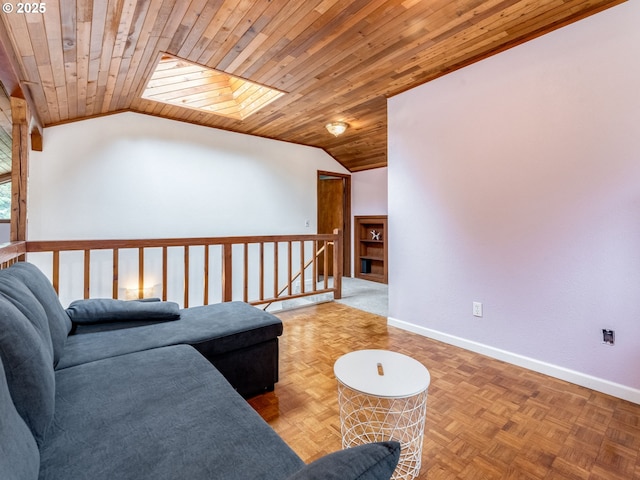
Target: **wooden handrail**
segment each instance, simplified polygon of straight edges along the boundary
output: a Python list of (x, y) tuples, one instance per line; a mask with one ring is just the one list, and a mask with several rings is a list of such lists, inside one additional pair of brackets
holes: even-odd
[[(161, 273), (154, 276), (161, 277), (162, 299), (176, 301), (186, 308), (192, 302), (206, 304), (216, 300), (211, 298), (210, 291), (215, 284), (220, 286), (219, 301), (241, 300), (256, 305), (266, 304), (330, 291), (339, 299), (342, 273), (339, 254), (343, 235), (337, 230), (330, 234), (322, 234), (145, 239), (30, 241), (0, 245), (0, 267), (5, 267), (17, 261), (34, 258), (36, 264), (45, 254), (45, 263), (50, 266), (49, 276), (56, 291), (60, 293), (61, 288), (68, 289), (70, 284), (82, 286), (76, 297), (90, 298), (98, 275), (104, 284), (105, 261), (112, 263), (109, 269), (111, 292), (99, 295), (119, 298), (123, 285), (122, 272), (136, 271), (137, 298), (143, 297), (148, 268), (155, 268), (159, 262)], [(322, 243), (325, 249), (330, 244), (334, 251), (333, 259), (334, 285), (329, 288), (326, 274), (322, 285), (317, 282), (318, 270), (314, 253)], [(298, 294), (293, 292), (293, 284), (300, 276), (302, 283), (306, 280), (304, 271), (311, 263), (313, 280), (310, 291), (303, 284)], [(170, 262), (169, 253), (174, 250), (183, 251), (181, 273), (172, 272), (176, 261)], [(266, 299), (265, 279), (269, 270), (273, 270), (273, 295)], [(161, 250), (161, 258), (151, 258), (147, 257), (148, 251)], [(81, 255), (71, 262), (66, 255), (70, 252), (77, 252)], [(299, 263), (302, 272), (293, 276), (294, 263)], [(286, 277), (286, 287), (279, 291), (279, 281)], [(328, 255), (324, 254), (324, 271), (328, 272)], [(76, 265), (81, 258), (81, 282)], [(212, 250), (221, 252), (219, 259), (212, 255)], [(294, 249), (299, 253), (299, 260), (294, 260)], [(71, 270), (75, 271), (75, 279), (68, 277)], [(181, 298), (174, 293), (181, 288)], [(286, 248), (286, 255), (281, 255), (282, 248)], [(235, 251), (242, 248), (242, 256)], [(204, 260), (199, 257), (202, 249)]]
[(252, 244), (264, 242), (268, 243), (294, 241), (335, 240), (336, 234), (327, 234), (283, 235), (255, 236), (209, 237), (170, 238), (164, 239), (126, 239), (104, 240), (66, 240), (14, 242), (6, 245), (13, 245), (23, 243), (28, 244), (28, 253), (37, 252), (95, 250), (141, 248), (195, 246), (217, 245)]
[(23, 241), (15, 242), (0, 244), (0, 266), (4, 267), (16, 262), (26, 253), (27, 249), (27, 242)]

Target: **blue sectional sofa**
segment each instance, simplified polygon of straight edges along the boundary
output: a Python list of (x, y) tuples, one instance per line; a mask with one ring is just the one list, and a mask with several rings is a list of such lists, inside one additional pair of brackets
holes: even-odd
[[(282, 332), (282, 324), (267, 314), (254, 321), (235, 317), (258, 309), (242, 304), (223, 306), (218, 321), (202, 307), (180, 311), (179, 318), (133, 327), (69, 335), (74, 326), (46, 277), (32, 264), (18, 263), (0, 272), (0, 477), (4, 480), (198, 479), (389, 479), (398, 461), (400, 446), (397, 442), (374, 443), (333, 453), (307, 465), (255, 412), (209, 359), (239, 358), (245, 347), (263, 343), (274, 332)], [(98, 301), (80, 305), (96, 312), (105, 306)], [(214, 335), (216, 321), (226, 334)], [(234, 361), (221, 362), (232, 371)], [(228, 330), (228, 322), (238, 324)], [(243, 332), (249, 339), (242, 343)]]
[[(67, 311), (74, 324), (75, 333), (67, 338), (63, 355), (56, 367), (60, 369), (118, 355), (170, 345), (188, 344), (194, 347), (218, 369), (240, 394), (246, 397), (272, 390), (278, 379), (278, 338), (283, 332), (282, 322), (275, 316), (243, 302), (229, 302), (179, 310), (177, 304), (170, 302), (129, 302), (113, 300), (92, 299), (73, 302)], [(133, 314), (132, 320), (112, 321), (108, 312), (118, 307), (122, 310), (131, 310), (135, 305), (143, 308), (122, 312), (122, 316)], [(157, 319), (144, 322), (139, 317), (161, 309), (166, 310), (168, 320)], [(87, 323), (87, 316), (100, 311), (104, 312), (99, 322)], [(177, 318), (170, 315), (173, 311), (177, 314)]]

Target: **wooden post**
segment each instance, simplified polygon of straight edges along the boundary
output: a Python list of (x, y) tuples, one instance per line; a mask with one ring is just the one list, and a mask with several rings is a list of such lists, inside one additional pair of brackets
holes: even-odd
[(334, 300), (341, 299), (343, 266), (343, 234), (341, 229), (334, 229), (333, 233), (338, 237), (334, 241), (333, 264), (334, 293)]
[(11, 209), (10, 232), (10, 241), (26, 241), (27, 203), (27, 189), (28, 167), (28, 142), (29, 128), (27, 103), (25, 99), (11, 96), (10, 101), (13, 127), (12, 132), (12, 186)]

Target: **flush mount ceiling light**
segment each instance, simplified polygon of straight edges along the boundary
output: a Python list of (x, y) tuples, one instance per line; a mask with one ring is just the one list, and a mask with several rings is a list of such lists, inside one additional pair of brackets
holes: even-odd
[(283, 92), (213, 69), (166, 54), (162, 54), (142, 96), (143, 98), (181, 107), (185, 107), (232, 118), (242, 120), (283, 95)]
[(329, 123), (325, 126), (328, 131), (332, 134), (337, 137), (345, 132), (348, 126), (349, 125), (345, 122), (338, 121), (336, 122), (331, 122)]

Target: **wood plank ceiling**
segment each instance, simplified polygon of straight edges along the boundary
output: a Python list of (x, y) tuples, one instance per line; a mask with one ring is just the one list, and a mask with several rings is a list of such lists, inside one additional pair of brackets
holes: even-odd
[[(1, 27), (17, 62), (14, 67), (23, 88), (31, 97), (41, 124), (45, 127), (116, 112), (131, 111), (322, 148), (352, 172), (387, 165), (386, 98), (617, 4), (625, 0), (153, 0), (63, 0), (45, 2), (46, 13), (2, 13)], [(222, 71), (287, 93), (243, 121), (145, 99), (141, 95), (160, 57), (164, 53)], [(351, 126), (341, 137), (332, 137), (323, 126), (333, 120), (345, 121)]]

